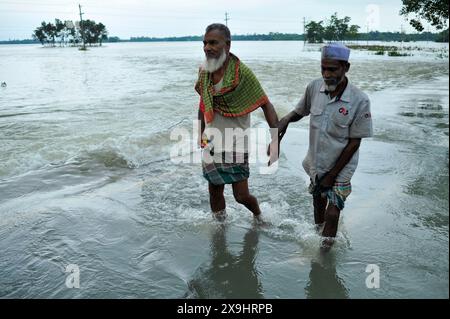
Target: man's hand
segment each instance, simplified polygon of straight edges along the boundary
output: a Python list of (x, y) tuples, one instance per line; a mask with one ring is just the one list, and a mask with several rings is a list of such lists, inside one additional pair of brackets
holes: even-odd
[(290, 118), (289, 114), (285, 116), (278, 122), (278, 139), (280, 143), (281, 141), (281, 140), (286, 132), (287, 129), (290, 122)]
[(204, 134), (205, 126), (205, 122), (203, 113), (199, 107), (198, 114), (199, 128), (197, 140), (197, 144), (198, 148), (203, 148), (205, 147), (204, 142), (205, 138)]
[(202, 138), (200, 133), (197, 138), (197, 148), (202, 148)]
[(334, 184), (337, 176), (342, 169), (348, 164), (350, 160), (358, 149), (361, 142), (361, 138), (350, 138), (346, 146), (342, 152), (333, 168), (329, 171), (320, 179), (319, 184), (319, 188), (323, 189), (332, 187)]
[(314, 187), (312, 192), (313, 196), (317, 196), (321, 195), (326, 192), (333, 187), (334, 184), (337, 176), (330, 172), (329, 172), (322, 176), (319, 180), (317, 176), (316, 175), (316, 180), (314, 184)]
[(335, 182), (337, 176), (333, 174), (330, 172), (326, 173), (321, 179), (319, 183), (320, 188), (323, 190), (327, 189), (332, 188)]
[(201, 149), (205, 148), (208, 144), (208, 140), (206, 135), (204, 133), (203, 135), (199, 135), (197, 140), (197, 144), (198, 148), (202, 148)]
[[(280, 152), (281, 141), (283, 137), (287, 130), (288, 126), (291, 121), (291, 114), (289, 114), (285, 116), (280, 120), (279, 119), (277, 127), (278, 129), (278, 138), (277, 136), (278, 144), (277, 149), (278, 153), (278, 157)], [(268, 149), (268, 156), (269, 154), (269, 147)]]

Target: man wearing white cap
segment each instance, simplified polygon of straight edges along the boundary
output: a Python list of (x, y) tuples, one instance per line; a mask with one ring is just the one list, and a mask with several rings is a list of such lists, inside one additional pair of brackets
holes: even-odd
[(344, 206), (345, 199), (351, 192), (351, 179), (358, 163), (359, 148), (362, 138), (373, 136), (369, 97), (366, 94), (350, 83), (346, 75), (350, 67), (349, 59), (350, 51), (347, 47), (339, 43), (332, 43), (322, 47), (321, 69), (322, 77), (309, 83), (303, 96), (293, 110), (279, 121), (279, 140), (281, 140), (287, 129), (289, 123), (298, 121), (304, 117), (310, 115), (310, 132), (308, 152), (303, 162), (303, 166), (311, 180), (309, 191), (313, 195), (314, 215), (315, 223), (319, 231), (323, 226), (322, 235), (324, 239), (322, 244), (325, 249), (330, 248), (336, 235), (340, 213)]

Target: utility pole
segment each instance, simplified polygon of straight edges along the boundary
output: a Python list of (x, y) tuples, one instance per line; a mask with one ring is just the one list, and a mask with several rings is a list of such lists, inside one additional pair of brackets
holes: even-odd
[(228, 18), (228, 14), (229, 13), (225, 12), (225, 22), (227, 27), (228, 25), (228, 20), (230, 20), (229, 16)]
[(304, 42), (304, 46), (302, 47), (305, 47), (306, 41), (306, 19), (307, 18), (303, 17), (303, 32)]
[(369, 45), (368, 40), (369, 42), (369, 24), (367, 24), (367, 30), (366, 43), (367, 47)]
[(85, 42), (84, 31), (82, 16), (84, 13), (81, 12), (81, 5), (79, 4), (80, 23), (80, 28), (82, 39), (83, 45), (82, 50), (86, 50)]
[(400, 32), (401, 40), (401, 49), (403, 49), (403, 37), (404, 39), (403, 34), (403, 24), (401, 24)]

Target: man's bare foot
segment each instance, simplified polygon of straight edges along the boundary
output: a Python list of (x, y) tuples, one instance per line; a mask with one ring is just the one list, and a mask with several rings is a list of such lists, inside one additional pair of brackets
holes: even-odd
[(253, 215), (254, 219), (254, 224), (258, 226), (268, 226), (271, 224), (268, 222), (263, 220), (261, 214), (255, 215), (255, 214)]
[(322, 252), (329, 252), (332, 247), (334, 243), (334, 238), (332, 237), (327, 237), (323, 238), (321, 243), (320, 250)]
[(215, 212), (212, 213), (214, 218), (218, 221), (221, 222), (222, 222), (226, 219), (227, 215), (226, 210), (225, 209)]

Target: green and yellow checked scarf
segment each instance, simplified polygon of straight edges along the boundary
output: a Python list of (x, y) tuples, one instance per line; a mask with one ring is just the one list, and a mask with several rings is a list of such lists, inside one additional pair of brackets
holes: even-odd
[(207, 123), (212, 122), (214, 117), (214, 110), (223, 116), (230, 117), (238, 117), (249, 113), (268, 102), (268, 98), (256, 77), (251, 70), (234, 55), (230, 53), (230, 59), (224, 74), (223, 82), (223, 86), (221, 90), (216, 93), (214, 89), (211, 74), (205, 71), (200, 70), (198, 80), (195, 86), (196, 91), (200, 94), (201, 98), (200, 105), (204, 104), (204, 115)]

